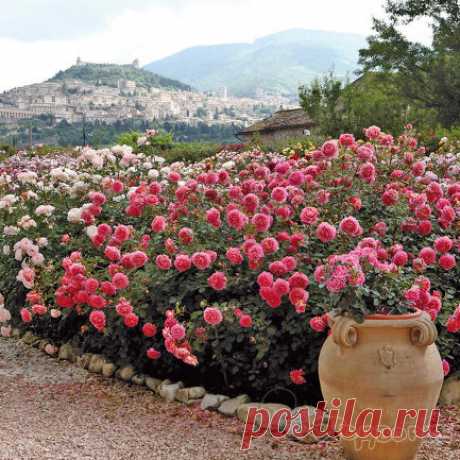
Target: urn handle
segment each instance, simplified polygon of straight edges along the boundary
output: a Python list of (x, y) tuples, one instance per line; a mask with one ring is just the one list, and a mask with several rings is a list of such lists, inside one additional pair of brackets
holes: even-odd
[(419, 319), (417, 319), (415, 324), (410, 330), (410, 337), (412, 344), (421, 347), (426, 347), (434, 343), (438, 337), (438, 333), (435, 325), (431, 319), (427, 314), (423, 314)]
[(342, 346), (350, 348), (354, 347), (357, 343), (358, 339), (358, 329), (355, 327), (356, 323), (353, 319), (343, 317), (339, 317), (339, 318), (335, 320), (332, 329), (332, 337), (334, 341), (337, 345)]

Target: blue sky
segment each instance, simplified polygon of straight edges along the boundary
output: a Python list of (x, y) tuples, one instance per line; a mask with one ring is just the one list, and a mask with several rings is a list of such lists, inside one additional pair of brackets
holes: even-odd
[[(372, 16), (382, 16), (382, 0), (159, 0), (5, 0), (0, 17), (0, 58), (4, 64), (0, 73), (0, 91), (13, 87), (45, 80), (59, 70), (70, 66), (79, 55), (86, 61), (127, 63), (138, 57), (143, 65), (190, 46), (219, 43), (252, 41), (261, 36), (292, 28), (304, 28), (355, 33), (365, 35), (370, 33)], [(429, 41), (430, 32), (426, 24), (419, 23), (407, 28), (407, 34), (420, 41)]]

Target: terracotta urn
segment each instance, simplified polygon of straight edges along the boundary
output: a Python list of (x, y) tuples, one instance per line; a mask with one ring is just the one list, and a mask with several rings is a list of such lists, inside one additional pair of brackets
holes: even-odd
[[(348, 317), (330, 315), (331, 333), (323, 345), (319, 360), (319, 374), (322, 392), (328, 408), (336, 408), (338, 432), (348, 421), (350, 432), (340, 434), (346, 457), (351, 460), (414, 460), (422, 439), (416, 425), (426, 411), (426, 425), (432, 416), (431, 409), (436, 407), (443, 381), (442, 361), (436, 345), (437, 331), (428, 314), (419, 311), (406, 315), (369, 315), (362, 324)], [(367, 433), (375, 423), (371, 423), (373, 414), (377, 415), (381, 409), (378, 438), (375, 431)], [(401, 409), (412, 410), (403, 420), (399, 419), (397, 429), (398, 411), (401, 418)], [(351, 434), (359, 425), (367, 429), (359, 433)], [(375, 410), (364, 419), (366, 409)], [(352, 415), (350, 410), (352, 403), (354, 407)], [(349, 406), (346, 410), (347, 399)]]

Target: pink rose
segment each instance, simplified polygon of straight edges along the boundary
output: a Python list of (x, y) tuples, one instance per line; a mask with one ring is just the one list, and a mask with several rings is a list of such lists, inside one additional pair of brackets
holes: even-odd
[(449, 237), (445, 236), (436, 239), (434, 245), (435, 249), (442, 254), (449, 252), (452, 248), (453, 246), (453, 242)]
[(178, 235), (179, 238), (183, 244), (190, 244), (193, 240), (193, 236), (194, 238), (193, 232), (190, 228), (186, 227), (184, 227), (179, 230)]
[(366, 137), (368, 137), (370, 139), (376, 139), (380, 136), (381, 132), (381, 130), (379, 127), (375, 126), (372, 126), (364, 130)]
[(126, 289), (129, 285), (129, 280), (127, 276), (123, 273), (120, 272), (113, 275), (112, 280), (112, 284), (118, 289)]
[(217, 208), (212, 208), (207, 211), (206, 212), (206, 216), (207, 222), (213, 226), (213, 227), (218, 228), (222, 225), (220, 212)]
[(164, 254), (161, 254), (156, 257), (155, 262), (156, 266), (161, 270), (169, 270), (172, 266), (172, 262), (169, 256), (168, 256)]
[(11, 326), (4, 326), (0, 327), (0, 335), (3, 337), (10, 337), (12, 332), (12, 330)]
[(36, 304), (32, 306), (31, 309), (33, 313), (39, 316), (42, 316), (46, 314), (48, 310), (46, 306), (40, 304)]
[(139, 319), (137, 315), (133, 313), (129, 313), (123, 317), (123, 321), (125, 326), (129, 328), (132, 328), (138, 325)]
[(222, 272), (214, 272), (208, 279), (208, 285), (213, 288), (213, 289), (218, 291), (223, 290), (226, 288), (227, 284), (227, 279), (224, 273)]
[(336, 235), (336, 228), (330, 224), (326, 222), (321, 222), (318, 226), (316, 230), (316, 235), (318, 239), (324, 243), (329, 242), (335, 239)]
[(251, 223), (256, 227), (256, 231), (259, 232), (264, 232), (268, 231), (272, 224), (273, 218), (270, 216), (266, 214), (258, 213), (259, 214), (255, 214), (251, 220)]
[(401, 250), (400, 250), (396, 252), (393, 257), (393, 263), (398, 266), (403, 266), (407, 264), (408, 260), (408, 255), (405, 251)]
[(90, 313), (89, 318), (90, 323), (100, 332), (103, 330), (106, 324), (106, 318), (104, 312), (99, 310), (95, 310)]
[(152, 231), (156, 233), (158, 233), (163, 232), (166, 228), (166, 219), (162, 216), (157, 216), (152, 220), (151, 227)]
[(371, 183), (375, 182), (376, 176), (376, 171), (375, 167), (372, 163), (368, 162), (362, 165), (359, 169), (358, 173), (360, 178), (366, 182)]
[(278, 242), (275, 238), (271, 237), (268, 237), (263, 239), (261, 243), (263, 250), (264, 253), (268, 254), (272, 254), (278, 251), (279, 247), (279, 243)]
[(315, 331), (318, 332), (322, 332), (326, 329), (327, 325), (327, 320), (326, 322), (323, 316), (316, 316), (312, 318), (311, 318), (309, 323), (311, 328)]
[(180, 272), (183, 272), (188, 270), (191, 266), (191, 260), (189, 256), (187, 255), (182, 254), (176, 256), (174, 263), (175, 268)]
[(241, 212), (237, 209), (233, 209), (227, 213), (227, 224), (231, 227), (239, 231), (243, 229), (248, 222), (248, 219), (246, 215)]
[(223, 317), (222, 313), (219, 309), (212, 307), (207, 307), (204, 311), (204, 320), (206, 323), (214, 326), (219, 324), (223, 321)]
[(301, 222), (307, 225), (310, 225), (315, 223), (318, 219), (319, 213), (317, 209), (318, 208), (310, 207), (306, 207), (301, 211), (300, 218)]
[(260, 297), (272, 308), (276, 308), (280, 306), (281, 304), (281, 297), (276, 291), (273, 287), (261, 287), (259, 293)]
[(436, 252), (430, 247), (425, 247), (421, 249), (419, 253), (419, 257), (424, 260), (424, 261), (427, 265), (431, 265), (435, 263), (436, 261)]
[(117, 261), (121, 258), (121, 254), (120, 250), (116, 247), (112, 246), (107, 246), (105, 249), (104, 253), (105, 257), (111, 261)]
[(275, 202), (282, 203), (287, 200), (288, 194), (285, 188), (283, 187), (276, 187), (272, 190), (271, 197)]
[(442, 363), (443, 373), (445, 377), (450, 373), (450, 365), (448, 361), (444, 359), (443, 358)]
[(239, 248), (228, 248), (226, 252), (226, 257), (232, 265), (239, 265), (244, 261), (243, 257)]
[(321, 151), (323, 155), (326, 159), (332, 159), (337, 157), (338, 155), (338, 145), (336, 140), (329, 140), (324, 143), (321, 148)]
[(171, 335), (174, 340), (179, 341), (185, 338), (185, 329), (182, 325), (178, 324), (175, 324), (171, 329)]
[(339, 140), (340, 145), (347, 147), (348, 147), (352, 146), (355, 142), (355, 138), (354, 138), (353, 134), (347, 134), (345, 133), (340, 135)]
[(456, 260), (455, 256), (449, 253), (447, 253), (442, 255), (439, 259), (439, 263), (440, 267), (447, 271), (452, 269), (456, 267)]
[(360, 235), (364, 232), (363, 231), (358, 221), (358, 220), (351, 216), (345, 218), (341, 221), (339, 225), (339, 229), (343, 232), (351, 236), (355, 236), (355, 237)]
[(130, 254), (130, 261), (133, 267), (136, 268), (140, 268), (144, 266), (147, 263), (148, 259), (147, 255), (142, 251), (136, 251)]
[(6, 309), (0, 306), (0, 323), (4, 322), (3, 323), (7, 322), (11, 320), (11, 316), (10, 312)]
[(198, 269), (201, 270), (205, 270), (210, 267), (211, 263), (211, 258), (207, 252), (197, 252), (192, 255), (191, 260), (192, 264)]
[(267, 272), (263, 272), (258, 275), (257, 282), (260, 287), (271, 287), (273, 284), (273, 276), (271, 273)]

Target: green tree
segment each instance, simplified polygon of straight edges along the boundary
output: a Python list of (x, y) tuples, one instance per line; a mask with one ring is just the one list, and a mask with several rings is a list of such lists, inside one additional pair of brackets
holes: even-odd
[[(374, 19), (374, 34), (368, 38), (368, 48), (360, 51), (360, 61), (364, 71), (377, 71), (398, 74), (401, 94), (428, 109), (436, 111), (440, 124), (450, 127), (460, 122), (460, 6), (458, 0), (387, 0), (385, 9), (388, 17), (384, 20)], [(398, 28), (402, 25), (406, 25), (420, 18), (429, 18), (432, 25), (433, 35), (432, 45), (428, 46), (408, 40)]]
[(323, 133), (328, 133), (331, 135), (335, 135), (342, 129), (343, 123), (342, 111), (338, 109), (340, 98), (343, 94), (346, 84), (336, 78), (332, 72), (321, 79), (316, 79), (309, 85), (299, 87), (299, 94), (300, 104), (309, 115), (317, 124)]
[(331, 74), (320, 81), (316, 80), (308, 86), (301, 87), (299, 93), (301, 105), (317, 124), (316, 132), (324, 136), (337, 136), (344, 131), (360, 136), (363, 129), (371, 125), (379, 125), (383, 130), (396, 134), (401, 133), (407, 123), (414, 123), (419, 130), (429, 126), (435, 122), (436, 113), (421, 107), (403, 95), (400, 89), (400, 75), (394, 74), (367, 72), (354, 82), (349, 84), (344, 83)]

